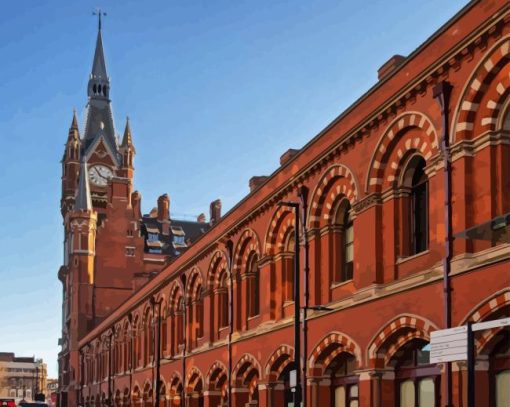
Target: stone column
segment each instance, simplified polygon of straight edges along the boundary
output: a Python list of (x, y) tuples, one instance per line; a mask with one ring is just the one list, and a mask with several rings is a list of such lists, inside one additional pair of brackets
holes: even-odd
[(232, 388), (232, 406), (234, 407), (241, 406), (245, 406), (249, 401), (249, 389), (244, 387), (240, 387), (236, 388)]
[(216, 407), (220, 405), (221, 403), (221, 392), (219, 391), (215, 391), (207, 390), (203, 392), (204, 402), (204, 407)]

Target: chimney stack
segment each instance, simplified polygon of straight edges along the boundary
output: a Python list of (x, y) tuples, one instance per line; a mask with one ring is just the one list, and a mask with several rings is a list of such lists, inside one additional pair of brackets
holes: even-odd
[(168, 194), (164, 194), (159, 197), (157, 201), (157, 219), (159, 223), (162, 223), (162, 232), (165, 236), (169, 234), (169, 216), (170, 218), (169, 210), (169, 206), (170, 202)]
[(199, 214), (197, 218), (197, 222), (201, 223), (205, 223), (206, 221), (206, 217), (204, 213), (200, 213), (202, 214)]
[(267, 176), (254, 176), (250, 178), (249, 183), (250, 192), (252, 192), (265, 182), (268, 178)]
[(402, 64), (406, 59), (407, 58), (403, 56), (397, 54), (393, 56), (378, 69), (378, 79), (380, 80), (386, 77)]
[(210, 203), (210, 222), (211, 226), (214, 225), (219, 222), (219, 221), (221, 217), (221, 201), (222, 200), (218, 199)]
[(140, 219), (142, 218), (141, 207), (141, 196), (140, 192), (136, 191), (134, 191), (131, 195), (131, 199), (133, 211), (135, 218), (139, 220)]
[(280, 160), (280, 166), (282, 166), (285, 164), (296, 155), (299, 151), (299, 149), (288, 149), (285, 153), (281, 155)]

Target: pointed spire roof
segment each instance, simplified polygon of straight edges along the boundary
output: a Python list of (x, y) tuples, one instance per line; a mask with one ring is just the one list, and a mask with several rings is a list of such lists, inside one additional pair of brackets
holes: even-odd
[(78, 123), (76, 109), (73, 109), (73, 117), (72, 121), (71, 126), (70, 128), (74, 130), (74, 129), (78, 130)]
[(126, 124), (122, 142), (121, 145), (121, 147), (132, 146), (132, 135), (130, 127), (129, 117), (127, 117), (126, 120)]
[(89, 184), (88, 175), (87, 165), (86, 161), (82, 158), (80, 166), (80, 172), (79, 183), (77, 193), (75, 200), (74, 210), (92, 210), (92, 203)]
[(104, 81), (108, 81), (108, 78), (104, 53), (102, 38), (101, 21), (99, 18), (99, 27), (97, 36), (96, 45), (91, 74), (91, 78), (96, 79), (100, 79)]

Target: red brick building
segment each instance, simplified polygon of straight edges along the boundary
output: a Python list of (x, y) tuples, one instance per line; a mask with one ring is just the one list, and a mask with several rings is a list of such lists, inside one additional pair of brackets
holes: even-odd
[[(101, 23), (99, 19), (99, 28), (92, 68), (88, 85), (88, 100), (83, 135), (80, 134), (76, 112), (74, 113), (62, 161), (62, 187), (61, 210), (64, 222), (64, 263), (57, 274), (63, 285), (62, 336), (59, 342), (62, 347), (59, 357), (59, 390), (61, 405), (76, 406), (79, 364), (78, 341), (126, 300), (152, 277), (159, 272), (168, 260), (177, 256), (210, 227), (202, 214), (196, 222), (175, 219), (170, 217), (170, 198), (165, 194), (159, 197), (156, 208), (146, 215), (141, 214), (141, 194), (133, 189), (135, 147), (128, 119), (122, 138), (116, 133), (110, 98), (110, 79), (107, 73), (102, 40)], [(211, 219), (212, 223), (219, 217), (221, 205), (217, 201), (210, 206), (216, 208)]]
[[(296, 226), (292, 209), (278, 204), (282, 201), (301, 202), (300, 192), (307, 188), (305, 229), (298, 227), (300, 250), (300, 270), (302, 303), (309, 306), (300, 354), (305, 380), (304, 394), (308, 406), (466, 406), (466, 363), (430, 364), (429, 337), (434, 330), (507, 317), (510, 313), (509, 249), (506, 222), (489, 222), (510, 210), (510, 2), (499, 0), (472, 1), (408, 57), (395, 56), (379, 70), (379, 82), (300, 150), (290, 150), (282, 156), (280, 167), (270, 176), (250, 179), (250, 193), (179, 256), (172, 259), (161, 272), (130, 297), (119, 298), (118, 305), (74, 345), (79, 368), (75, 373), (76, 396), (84, 405), (154, 405), (157, 397), (161, 406), (285, 406), (291, 400), (290, 375), (294, 361), (294, 247)], [(476, 337), (476, 406), (501, 406), (509, 404), (510, 364), (509, 329), (501, 328), (479, 332)], [(95, 221), (100, 210), (73, 211), (81, 222)], [(139, 213), (132, 220), (142, 222)]]

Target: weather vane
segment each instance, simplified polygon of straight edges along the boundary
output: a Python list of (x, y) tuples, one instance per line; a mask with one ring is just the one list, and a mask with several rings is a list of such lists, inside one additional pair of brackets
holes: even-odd
[(107, 14), (108, 13), (104, 12), (99, 8), (98, 8), (91, 14), (99, 16), (98, 17), (98, 26), (100, 31), (101, 29), (101, 16), (106, 16)]

